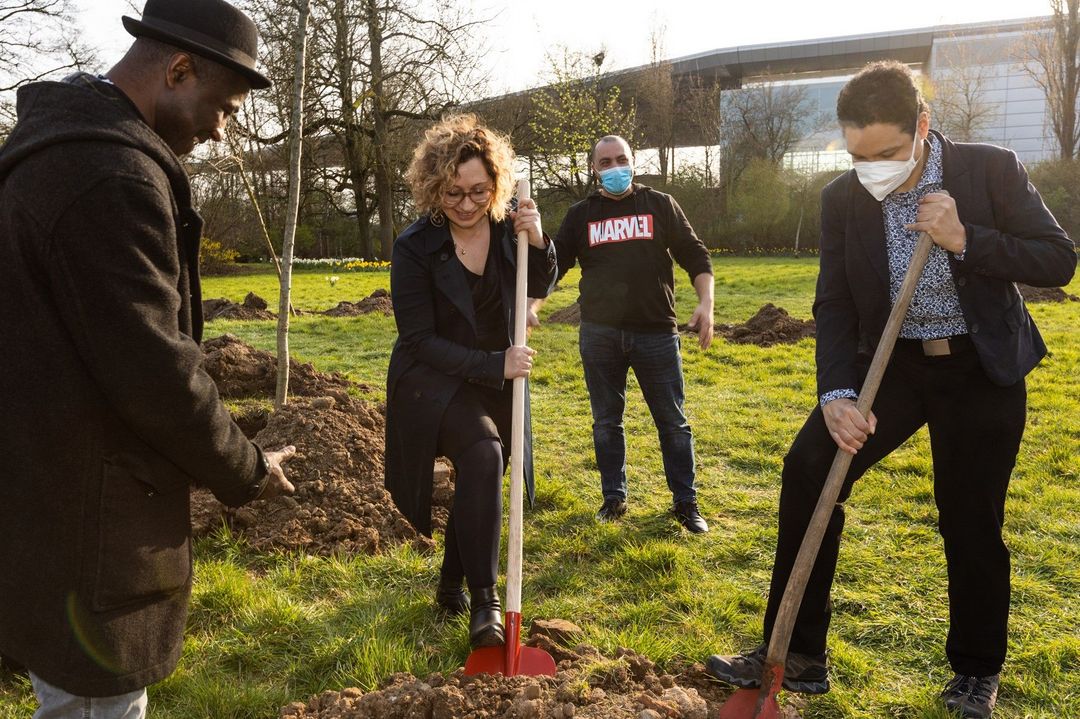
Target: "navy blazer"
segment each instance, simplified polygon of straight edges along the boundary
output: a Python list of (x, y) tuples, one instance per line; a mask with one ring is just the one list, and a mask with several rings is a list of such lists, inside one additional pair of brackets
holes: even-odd
[[(496, 388), (504, 387), (504, 353), (476, 349), (477, 329), (471, 291), (455, 255), (449, 225), (435, 226), (426, 215), (407, 228), (394, 242), (391, 269), (391, 288), (398, 334), (388, 367), (385, 484), (399, 509), (421, 532), (430, 536), (432, 476), (439, 427), (445, 408), (464, 381)], [(497, 253), (508, 340), (512, 341), (516, 268), (516, 239), (509, 218), (501, 226), (501, 234), (493, 233), (489, 252)], [(529, 247), (528, 296), (538, 298), (547, 297), (554, 285), (557, 267), (554, 243), (550, 241), (546, 250)], [(525, 484), (530, 503), (534, 497), (529, 401), (526, 388)]]
[[(943, 186), (952, 196), (967, 233), (966, 257), (962, 262), (949, 253), (950, 266), (967, 326), (986, 374), (996, 385), (1007, 386), (1020, 381), (1045, 355), (1047, 351), (1014, 283), (1046, 287), (1064, 286), (1072, 280), (1077, 260), (1075, 247), (1045, 205), (1013, 151), (986, 144), (953, 143), (935, 132), (943, 146)], [(853, 169), (828, 184), (821, 193), (822, 221), (820, 268), (813, 311), (817, 324), (817, 379), (819, 396), (831, 390), (860, 387), (859, 365), (868, 362), (885, 327), (891, 307), (888, 260), (882, 207), (860, 183)]]

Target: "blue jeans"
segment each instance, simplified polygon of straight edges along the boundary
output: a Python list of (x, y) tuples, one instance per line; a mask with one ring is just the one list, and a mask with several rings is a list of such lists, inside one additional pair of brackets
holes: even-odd
[(117, 696), (107, 697), (84, 697), (74, 695), (46, 682), (31, 672), (30, 676), (33, 688), (40, 705), (32, 719), (145, 719), (147, 707), (147, 695), (145, 689)]
[(605, 325), (583, 322), (580, 329), (579, 347), (592, 410), (594, 445), (604, 498), (627, 499), (626, 448), (623, 421), (626, 393), (627, 370), (633, 369), (657, 429), (667, 483), (675, 503), (696, 499), (695, 464), (692, 432), (683, 413), (684, 391), (679, 335), (674, 333), (648, 333), (623, 330)]

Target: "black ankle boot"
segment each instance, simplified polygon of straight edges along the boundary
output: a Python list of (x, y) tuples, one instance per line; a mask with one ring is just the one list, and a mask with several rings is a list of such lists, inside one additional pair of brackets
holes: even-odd
[(472, 601), (469, 629), (470, 644), (474, 648), (504, 645), (504, 630), (502, 621), (500, 600), (493, 586), (484, 588), (470, 589)]
[(441, 577), (435, 596), (436, 609), (439, 613), (451, 617), (467, 613), (470, 609), (470, 601), (463, 588), (461, 580), (449, 580)]

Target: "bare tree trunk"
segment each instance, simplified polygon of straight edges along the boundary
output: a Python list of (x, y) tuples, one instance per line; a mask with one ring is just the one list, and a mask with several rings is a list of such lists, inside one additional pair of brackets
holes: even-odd
[(275, 407), (279, 409), (287, 403), (289, 372), (289, 352), (288, 337), (290, 314), (292, 263), (299, 208), (303, 133), (304, 82), (305, 78), (307, 27), (310, 8), (309, 0), (301, 0), (296, 31), (296, 55), (292, 125), (290, 133), (289, 195), (283, 244), (277, 335), (277, 349), (278, 371), (275, 401)]
[(354, 197), (359, 241), (359, 255), (365, 259), (370, 259), (376, 256), (370, 225), (371, 213), (368, 207), (367, 184), (369, 166), (365, 160), (364, 134), (357, 117), (361, 110), (354, 91), (354, 49), (351, 23), (353, 19), (349, 13), (346, 0), (335, 0), (332, 17), (335, 24), (335, 39), (333, 55), (338, 77), (337, 93), (340, 101), (340, 111), (343, 127), (342, 133), (345, 169)]
[(804, 201), (800, 207), (800, 211), (798, 223), (795, 236), (794, 249), (794, 255), (797, 259), (799, 256), (799, 243), (804, 216), (805, 208), (805, 203)]
[(348, 167), (348, 176), (353, 190), (360, 244), (360, 254), (365, 259), (373, 259), (376, 255), (371, 229), (371, 212), (369, 208), (367, 196), (367, 177), (361, 156), (362, 150), (359, 137), (361, 131), (350, 121), (346, 126), (345, 156)]
[(383, 30), (377, 0), (367, 0), (369, 44), (370, 54), (371, 88), (375, 105), (373, 116), (374, 135), (373, 139), (375, 186), (378, 204), (381, 259), (386, 260), (391, 256), (394, 235), (393, 198), (393, 183), (389, 166), (387, 142), (388, 134), (384, 90), (382, 51)]
[(361, 254), (364, 259), (371, 260), (376, 258), (377, 254), (371, 227), (371, 218), (372, 214), (365, 205), (357, 207), (357, 223), (358, 221)]

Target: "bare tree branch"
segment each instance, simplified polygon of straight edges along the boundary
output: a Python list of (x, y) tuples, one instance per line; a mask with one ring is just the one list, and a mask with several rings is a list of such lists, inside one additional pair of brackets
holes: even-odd
[(1043, 27), (1033, 28), (1028, 34), (1028, 40), (1021, 52), (1020, 63), (1034, 82), (1042, 89), (1046, 99), (1049, 122), (1056, 141), (1061, 159), (1074, 159), (1080, 149), (1080, 125), (1078, 121), (1080, 92), (1080, 0), (1050, 0), (1052, 15), (1049, 28)]

